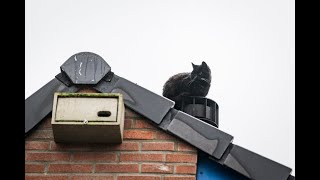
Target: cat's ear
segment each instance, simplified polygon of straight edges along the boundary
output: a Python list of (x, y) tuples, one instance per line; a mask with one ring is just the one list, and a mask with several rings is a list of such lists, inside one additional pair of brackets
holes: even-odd
[(203, 66), (207, 66), (207, 65), (203, 60), (201, 65)]
[(192, 63), (191, 63), (193, 67), (194, 70), (197, 66), (198, 65), (196, 65)]

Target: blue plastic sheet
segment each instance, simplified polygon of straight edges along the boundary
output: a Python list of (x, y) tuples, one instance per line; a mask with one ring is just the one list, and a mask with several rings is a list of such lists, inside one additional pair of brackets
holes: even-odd
[(218, 163), (213, 160), (209, 159), (209, 155), (201, 151), (198, 151), (198, 156), (197, 175), (197, 180), (248, 180), (250, 179), (246, 177), (233, 170)]

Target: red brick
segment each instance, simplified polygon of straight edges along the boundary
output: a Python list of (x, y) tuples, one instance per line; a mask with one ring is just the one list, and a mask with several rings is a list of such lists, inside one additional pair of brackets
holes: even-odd
[(165, 175), (164, 180), (196, 180), (196, 177), (194, 176), (166, 176)]
[(124, 142), (120, 144), (115, 144), (113, 145), (111, 144), (106, 147), (106, 150), (114, 150), (129, 151), (135, 151), (139, 150), (139, 146), (138, 142)]
[(183, 151), (188, 152), (192, 151), (190, 152), (195, 152), (198, 150), (196, 148), (186, 143), (180, 143), (182, 142), (178, 143), (178, 151)]
[(56, 143), (53, 141), (52, 140), (50, 149), (53, 151), (71, 151), (69, 150), (76, 151), (112, 151), (119, 150), (128, 151), (139, 150), (139, 144), (136, 142), (124, 142), (120, 144), (66, 144)]
[(179, 162), (183, 163), (181, 162), (190, 163), (196, 163), (197, 161), (197, 155), (195, 154), (166, 154), (166, 162)]
[(98, 91), (92, 88), (88, 87), (84, 88), (83, 88), (76, 92), (79, 93), (100, 93)]
[(100, 150), (104, 150), (107, 146), (106, 144), (102, 144), (86, 143), (77, 144), (61, 143), (56, 143), (53, 141), (51, 141), (51, 145), (50, 150), (55, 151), (85, 151)]
[(57, 173), (58, 172), (62, 173), (73, 172), (82, 172), (80, 173), (92, 172), (93, 165), (91, 164), (50, 164), (48, 170), (48, 172), (53, 172)]
[(28, 150), (45, 150), (49, 149), (49, 142), (32, 141), (26, 141), (25, 144), (25, 149)]
[(124, 130), (124, 139), (135, 139), (146, 140), (153, 139), (154, 135), (153, 136), (153, 131), (143, 130)]
[(49, 140), (53, 140), (53, 131), (51, 130), (38, 130), (36, 131), (35, 131), (28, 136), (27, 140), (35, 139), (39, 140), (37, 139)]
[(137, 113), (129, 108), (130, 107), (125, 106), (125, 118), (129, 118), (127, 117), (134, 118), (140, 118), (138, 119), (144, 118), (138, 113)]
[(131, 119), (125, 119), (124, 122), (124, 129), (127, 129), (132, 128), (133, 122), (133, 120)]
[(94, 148), (97, 148), (97, 146), (95, 143), (94, 145), (90, 144), (72, 144), (56, 143), (53, 141), (51, 141), (51, 143), (50, 150), (55, 151), (75, 151), (79, 150), (83, 151), (87, 151)]
[(103, 162), (115, 162), (116, 160), (116, 153), (111, 153), (93, 152), (83, 152), (81, 153), (76, 153), (75, 152), (73, 161), (86, 161)]
[(51, 141), (51, 145), (50, 150), (55, 151), (88, 151), (99, 150), (103, 150), (109, 145), (104, 144), (100, 144), (84, 143), (78, 144), (60, 143), (56, 143), (53, 141)]
[(162, 151), (173, 151), (174, 149), (174, 142), (143, 142), (142, 145), (142, 150), (151, 150), (155, 151), (159, 150)]
[(135, 128), (141, 128), (152, 129), (156, 129), (155, 125), (154, 125), (150, 123), (145, 120), (136, 120), (135, 124)]
[(160, 164), (142, 164), (141, 168), (141, 172), (148, 173), (173, 173), (173, 167), (172, 165)]
[(25, 178), (25, 180), (68, 180), (68, 176), (66, 175), (26, 175)]
[(78, 175), (74, 176), (71, 176), (70, 180), (114, 180), (114, 177), (111, 175)]
[(31, 173), (44, 172), (45, 168), (44, 164), (25, 164), (25, 172), (27, 173)]
[(145, 176), (139, 175), (125, 176), (121, 175), (119, 176), (118, 176), (117, 180), (159, 180), (162, 178), (159, 176)]
[(178, 174), (196, 174), (196, 165), (176, 165), (175, 169), (175, 173)]
[(96, 172), (117, 172), (134, 173), (138, 173), (139, 171), (139, 165), (137, 164), (96, 164)]
[(164, 160), (164, 154), (142, 154), (126, 153), (121, 153), (120, 156), (120, 161), (123, 162), (143, 162), (141, 161), (148, 162), (153, 162), (158, 161), (163, 162)]
[(179, 139), (174, 136), (167, 133), (163, 131), (158, 131), (156, 134), (156, 138), (154, 139), (163, 140), (177, 140)]
[(37, 153), (33, 153), (29, 152), (31, 153), (26, 153), (25, 160), (28, 161), (69, 161), (70, 159), (70, 154), (68, 153), (53, 153), (49, 152), (41, 153), (35, 152)]
[(44, 119), (42, 121), (39, 125), (38, 130), (51, 129), (52, 129), (51, 120), (52, 120), (51, 116), (49, 116)]

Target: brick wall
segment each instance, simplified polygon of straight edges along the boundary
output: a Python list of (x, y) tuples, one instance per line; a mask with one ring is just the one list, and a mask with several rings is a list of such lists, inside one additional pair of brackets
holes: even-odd
[[(107, 144), (63, 144), (54, 142), (51, 124), (51, 116), (44, 119), (25, 139), (25, 179), (28, 180), (87, 180), (196, 180), (196, 173), (197, 153), (196, 149), (178, 139), (170, 135), (148, 122), (148, 120), (135, 113), (126, 107), (125, 117), (124, 136), (124, 140), (122, 144), (115, 145)], [(84, 92), (91, 92), (86, 89)]]

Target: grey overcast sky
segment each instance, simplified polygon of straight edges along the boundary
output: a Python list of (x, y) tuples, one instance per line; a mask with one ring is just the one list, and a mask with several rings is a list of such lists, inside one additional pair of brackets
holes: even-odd
[(151, 0), (86, 0), (26, 0), (25, 31), (25, 98), (30, 96), (60, 72), (59, 68), (69, 57), (78, 52), (87, 51), (95, 53), (103, 57), (115, 73), (156, 93), (161, 95), (163, 85), (168, 78), (176, 73), (192, 71), (191, 62), (198, 64), (205, 60), (210, 67), (212, 72), (212, 85), (207, 97), (219, 103), (219, 111), (220, 129), (234, 136), (233, 143), (239, 145), (291, 168), (295, 175), (295, 48), (294, 29), (295, 23), (294, 0), (190, 0), (163, 0), (159, 1)]

